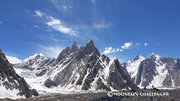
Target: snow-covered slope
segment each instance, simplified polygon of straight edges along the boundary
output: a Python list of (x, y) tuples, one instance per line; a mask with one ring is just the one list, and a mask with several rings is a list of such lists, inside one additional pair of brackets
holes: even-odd
[(3, 54), (0, 48), (0, 98), (14, 98), (27, 97), (31, 97), (33, 95), (37, 96), (38, 94), (36, 90), (35, 89), (31, 90), (31, 89), (24, 79), (25, 78), (21, 78), (18, 74), (17, 75), (13, 67), (8, 61), (5, 56), (4, 53)]
[(128, 72), (132, 79), (133, 78), (136, 76), (136, 75), (138, 71), (138, 68), (142, 60), (143, 61), (145, 58), (143, 56), (137, 55), (134, 59), (133, 61), (129, 62), (126, 64), (126, 68)]
[(137, 65), (134, 66), (134, 64), (132, 61), (128, 66), (127, 64), (127, 69), (129, 73), (131, 76), (132, 81), (140, 87), (144, 87), (145, 86), (150, 87), (153, 85), (156, 87), (175, 87), (180, 86), (180, 81), (179, 83), (180, 78), (178, 73), (180, 73), (180, 63), (178, 58), (175, 59), (171, 58), (166, 58), (153, 53), (149, 55), (148, 56), (146, 59), (143, 58), (138, 61)]
[[(130, 79), (130, 77), (126, 69), (127, 68), (122, 67), (119, 62), (118, 59), (114, 59), (110, 60), (109, 57), (100, 54), (98, 50), (95, 46), (93, 41), (91, 39), (84, 48), (84, 46), (78, 48), (75, 41), (71, 49), (69, 46), (60, 53), (57, 59), (46, 59), (42, 61), (37, 65), (37, 69), (30, 70), (32, 69), (25, 70), (26, 67), (21, 67), (24, 65), (19, 65), (20, 67), (15, 66), (17, 71), (19, 71), (19, 74), (25, 78), (32, 87), (39, 86), (41, 86), (39, 90), (46, 89), (48, 88), (51, 89), (55, 88), (61, 90), (69, 90), (73, 91), (78, 90), (91, 90), (95, 91), (100, 90), (111, 90), (132, 89), (137, 89), (137, 87)], [(28, 75), (33, 73), (33, 76), (29, 77), (25, 76)], [(27, 68), (31, 68), (33, 66), (29, 65), (27, 66), (31, 66)], [(36, 61), (33, 63), (36, 64)]]
[(47, 60), (50, 60), (50, 58), (44, 56), (42, 53), (38, 54), (37, 53), (35, 54), (34, 55), (27, 58), (22, 61), (22, 63), (16, 64), (13, 66), (16, 68), (30, 69), (34, 69), (39, 67), (41, 63)]

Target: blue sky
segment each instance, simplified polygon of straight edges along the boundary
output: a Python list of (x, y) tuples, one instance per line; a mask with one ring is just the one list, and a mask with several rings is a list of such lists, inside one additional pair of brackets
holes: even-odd
[(161, 56), (168, 57), (174, 57), (172, 58), (180, 57), (179, 50), (180, 52), (179, 42), (180, 44), (180, 5), (179, 7), (180, 1), (178, 0), (146, 0), (3, 0), (0, 4), (0, 47), (7, 57), (16, 58), (22, 60), (36, 53), (43, 53), (44, 55), (52, 58), (56, 58), (62, 49), (72, 45), (75, 40), (80, 48), (80, 46), (85, 46), (87, 42), (91, 39), (93, 39), (97, 48), (98, 48), (101, 54), (105, 53), (111, 57), (117, 57), (122, 62), (127, 60), (131, 60), (138, 54), (146, 57), (153, 52)]

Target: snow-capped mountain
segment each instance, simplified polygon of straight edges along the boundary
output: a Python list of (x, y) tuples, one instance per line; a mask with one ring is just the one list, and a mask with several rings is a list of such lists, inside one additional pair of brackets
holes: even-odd
[(128, 72), (132, 79), (133, 78), (136, 76), (136, 75), (138, 71), (138, 68), (142, 60), (143, 61), (145, 58), (142, 56), (138, 55), (131, 61), (126, 62), (126, 65), (125, 65)]
[(47, 60), (50, 60), (50, 58), (44, 56), (42, 53), (38, 54), (37, 53), (35, 54), (34, 55), (27, 58), (22, 61), (22, 63), (16, 64), (13, 66), (17, 68), (30, 69), (32, 70), (36, 68), (43, 62)]
[[(140, 65), (133, 66), (131, 62), (129, 65), (129, 68), (127, 65), (127, 69), (130, 75), (131, 75), (132, 81), (134, 81), (134, 83), (140, 87), (149, 86), (149, 87), (153, 85), (156, 87), (175, 87), (180, 86), (180, 81), (179, 83), (180, 77), (179, 75), (180, 71), (180, 63), (179, 58), (174, 59), (172, 58), (166, 58), (153, 53), (152, 52), (146, 59), (143, 58), (137, 60), (142, 61), (137, 63)], [(132, 75), (131, 74), (132, 72), (136, 73)]]
[(36, 90), (35, 89), (31, 90), (29, 86), (25, 80), (17, 74), (16, 73), (12, 65), (12, 64), (9, 63), (4, 54), (4, 52), (3, 54), (0, 48), (0, 93), (1, 91), (0, 96), (0, 98), (6, 98), (4, 97), (15, 98), (21, 98), (23, 96), (27, 97), (31, 97), (33, 95), (38, 96), (38, 94)]
[[(75, 41), (71, 49), (69, 46), (63, 50), (59, 55), (57, 59), (50, 59), (48, 58), (41, 62), (40, 64), (36, 65), (38, 69), (32, 70), (32, 71), (37, 76), (33, 78), (38, 78), (41, 84), (42, 85), (48, 88), (53, 88), (55, 87), (60, 89), (77, 90), (111, 90), (132, 89), (137, 89), (137, 86), (132, 82), (128, 73), (125, 67), (122, 67), (117, 59), (110, 60), (108, 56), (102, 55), (101, 56), (98, 50), (95, 46), (93, 40), (90, 40), (85, 47), (83, 46), (79, 48), (78, 49), (77, 45)], [(22, 69), (27, 67), (18, 67), (18, 70)], [(28, 69), (32, 67), (32, 65), (28, 65)], [(18, 73), (22, 74), (22, 71)], [(17, 68), (16, 66), (15, 64), (15, 68)], [(18, 65), (21, 66), (23, 65)], [(31, 80), (26, 80), (29, 81)]]

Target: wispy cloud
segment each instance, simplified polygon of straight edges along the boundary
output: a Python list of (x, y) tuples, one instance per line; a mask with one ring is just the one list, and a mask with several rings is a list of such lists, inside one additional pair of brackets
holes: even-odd
[(144, 43), (145, 46), (149, 45), (147, 44), (149, 43)]
[(71, 7), (73, 6), (69, 6), (69, 9), (73, 8)]
[(67, 5), (62, 5), (62, 8), (65, 9), (67, 8)]
[(23, 27), (27, 27), (23, 24), (22, 25)]
[(157, 45), (160, 45), (158, 42)]
[(30, 13), (30, 10), (26, 10), (27, 13)]
[(44, 15), (44, 13), (39, 10), (35, 10), (36, 15), (34, 16), (43, 17)]
[(136, 46), (140, 44), (138, 43), (135, 44)]
[(93, 2), (94, 6), (96, 4), (95, 0), (91, 0), (91, 2)]
[(54, 3), (58, 3), (58, 0), (50, 0)]
[(21, 60), (16, 57), (10, 56), (6, 56), (6, 57), (10, 63), (14, 64), (19, 63), (21, 63), (23, 61)]
[(134, 43), (132, 42), (127, 42), (126, 44), (125, 42), (123, 46), (120, 47), (123, 49), (129, 49), (129, 47)]
[(34, 27), (39, 28), (39, 26), (35, 25), (34, 26)]
[(2, 23), (0, 20), (0, 25)]
[(44, 30), (47, 32), (51, 32), (51, 30)]
[(73, 30), (70, 28), (64, 27), (59, 19), (57, 19), (51, 16), (50, 16), (48, 17), (47, 17), (50, 21), (49, 20), (46, 24), (56, 30), (62, 33), (67, 34), (73, 36), (77, 36), (78, 32)]
[[(72, 29), (64, 26), (59, 19), (53, 17), (49, 15), (47, 15), (39, 10), (37, 10), (35, 11), (36, 15), (36, 16), (43, 17), (44, 15), (44, 18), (48, 21), (44, 22), (50, 27), (57, 31), (61, 32), (61, 33), (70, 35), (71, 36), (76, 36), (77, 38), (77, 35), (79, 32)], [(51, 30), (47, 30), (45, 31), (49, 31)]]
[(58, 41), (57, 42), (61, 40), (57, 39), (54, 39), (54, 41)]
[(56, 47), (57, 46), (51, 47), (53, 46), (48, 47), (40, 45), (40, 51), (46, 56), (53, 58), (57, 58), (57, 57), (59, 54), (64, 48), (65, 47), (58, 47), (60, 46)]

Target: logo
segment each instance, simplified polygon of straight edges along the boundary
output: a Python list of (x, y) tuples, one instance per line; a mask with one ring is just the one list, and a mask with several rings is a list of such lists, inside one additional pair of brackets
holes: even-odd
[(108, 97), (112, 97), (113, 96), (113, 92), (109, 91), (110, 92), (107, 92)]

